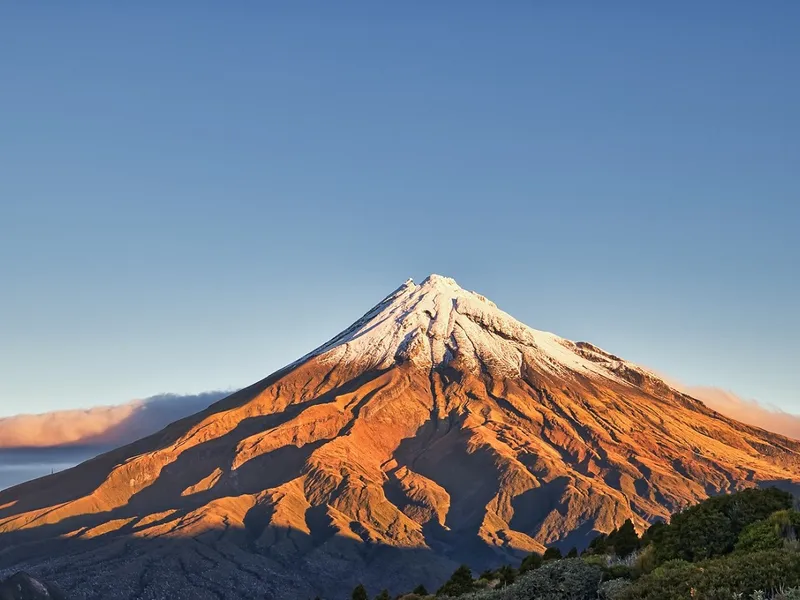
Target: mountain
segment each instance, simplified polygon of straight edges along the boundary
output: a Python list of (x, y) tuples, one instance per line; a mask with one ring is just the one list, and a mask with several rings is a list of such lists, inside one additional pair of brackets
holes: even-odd
[(418, 285), (409, 280), (333, 340), (274, 374), (149, 437), (65, 471), (0, 492), (0, 568), (21, 568), (58, 585), (74, 598), (269, 598), (344, 597), (361, 580), (371, 589), (409, 590), (420, 582), (433, 589), (462, 561), (477, 569), (516, 559), (550, 545), (583, 547), (596, 532), (609, 531), (631, 517), (639, 528), (712, 494), (761, 485), (793, 485), (800, 481), (800, 442), (725, 418), (650, 373), (597, 347), (528, 328), (479, 295), (462, 289), (451, 279), (433, 275)]

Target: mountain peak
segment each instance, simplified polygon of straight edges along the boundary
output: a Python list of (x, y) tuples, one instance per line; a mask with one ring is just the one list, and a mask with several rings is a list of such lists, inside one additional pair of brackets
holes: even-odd
[(300, 361), (318, 357), (328, 362), (356, 363), (363, 368), (387, 368), (397, 363), (410, 362), (422, 368), (434, 368), (458, 361), (468, 368), (480, 369), (490, 365), (508, 375), (519, 375), (526, 366), (562, 375), (572, 373), (618, 380), (617, 374), (609, 367), (613, 356), (604, 354), (587, 356), (587, 352), (576, 344), (550, 333), (533, 329), (503, 311), (483, 295), (464, 289), (452, 278), (432, 273), (418, 285), (409, 279), (351, 326)]
[(474, 294), (460, 286), (454, 278), (432, 273), (426, 277), (418, 284), (411, 278), (407, 279), (401, 286), (386, 298), (387, 300), (396, 296), (399, 292), (408, 291), (415, 291), (422, 295), (432, 294), (450, 296), (454, 298), (458, 296)]
[(426, 286), (443, 288), (447, 287), (455, 290), (464, 291), (453, 278), (448, 277), (433, 273), (432, 273), (422, 281), (421, 285)]
[[(421, 295), (433, 294), (452, 298), (454, 301), (459, 298), (463, 298), (467, 301), (479, 301), (496, 308), (495, 304), (482, 295), (465, 289), (460, 286), (455, 279), (437, 274), (431, 274), (422, 281), (418, 286), (414, 286)], [(412, 284), (414, 280), (409, 280)]]

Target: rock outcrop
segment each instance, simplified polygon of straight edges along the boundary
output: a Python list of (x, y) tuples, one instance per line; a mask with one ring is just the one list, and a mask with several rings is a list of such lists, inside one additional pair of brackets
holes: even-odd
[(35, 578), (24, 572), (19, 572), (0, 582), (0, 600), (66, 600), (64, 595), (56, 588)]

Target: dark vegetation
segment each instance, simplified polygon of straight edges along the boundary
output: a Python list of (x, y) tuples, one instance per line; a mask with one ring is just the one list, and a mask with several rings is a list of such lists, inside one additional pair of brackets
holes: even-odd
[[(543, 555), (531, 554), (517, 566), (507, 565), (493, 571), (485, 571), (475, 578), (467, 565), (461, 565), (433, 596), (422, 587), (399, 597), (408, 600), (427, 598), (480, 600), (800, 600), (800, 515), (791, 494), (771, 488), (763, 490), (751, 490), (712, 498), (675, 514), (669, 523), (656, 523), (640, 536), (630, 520), (614, 531), (597, 536), (581, 555), (575, 548), (564, 557), (559, 549), (549, 547)], [(354, 591), (353, 598), (370, 598), (361, 586)], [(385, 600), (390, 597), (384, 590), (376, 599)]]

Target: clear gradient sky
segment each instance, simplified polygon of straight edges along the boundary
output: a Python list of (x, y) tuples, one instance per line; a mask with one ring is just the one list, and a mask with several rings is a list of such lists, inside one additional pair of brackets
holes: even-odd
[(184, 393), (249, 385), (340, 331), (409, 276), (420, 280), (432, 271), (451, 276), (535, 328), (594, 343), (687, 383), (715, 385), (800, 413), (800, 1), (684, 2), (314, 2), (6, 2), (0, 10), (0, 415), (120, 402), (164, 392)]

